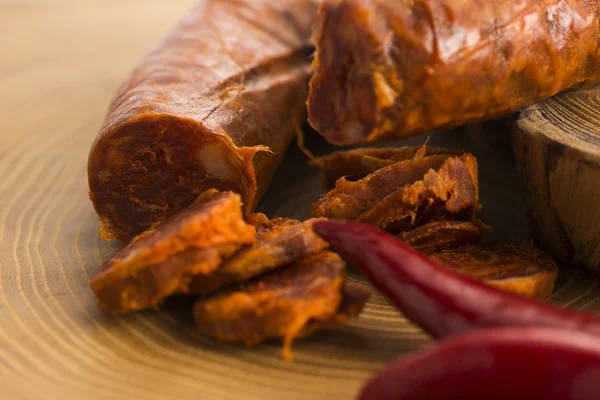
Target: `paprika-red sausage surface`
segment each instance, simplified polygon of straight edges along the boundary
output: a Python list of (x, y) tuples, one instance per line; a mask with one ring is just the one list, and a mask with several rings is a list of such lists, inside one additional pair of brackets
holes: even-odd
[(314, 39), (317, 49), (314, 63), (316, 72), (312, 79), (308, 106), (310, 123), (330, 142), (338, 144), (353, 144), (407, 137), (438, 128), (445, 128), (507, 115), (524, 106), (566, 89), (600, 81), (600, 27), (599, 0), (513, 0), (503, 1), (481, 0), (325, 0), (321, 6), (315, 24)]
[(89, 154), (88, 173), (91, 200), (103, 223), (103, 238), (127, 240), (188, 205), (205, 189), (232, 190), (241, 194), (246, 213), (250, 213), (266, 189), (288, 145), (294, 136), (295, 127), (305, 119), (311, 54), (310, 35), (312, 19), (317, 8), (317, 0), (283, 0), (275, 2), (264, 0), (201, 0), (140, 64), (120, 89), (111, 104), (105, 121)]

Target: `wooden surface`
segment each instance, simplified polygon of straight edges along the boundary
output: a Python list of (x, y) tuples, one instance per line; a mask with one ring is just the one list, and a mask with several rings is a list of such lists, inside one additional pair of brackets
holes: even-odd
[[(88, 200), (85, 167), (88, 151), (114, 91), (146, 51), (192, 4), (192, 0), (77, 0), (15, 1), (0, 0), (0, 43), (4, 52), (0, 60), (0, 177), (0, 394), (7, 399), (350, 399), (370, 375), (399, 354), (427, 345), (428, 337), (407, 322), (377, 294), (359, 320), (340, 330), (320, 334), (294, 344), (295, 363), (282, 362), (279, 343), (270, 343), (251, 349), (218, 343), (197, 334), (192, 326), (188, 304), (178, 301), (170, 302), (159, 310), (117, 317), (99, 311), (87, 281), (119, 244), (102, 242), (99, 236), (99, 223)], [(433, 144), (468, 148), (480, 158), (483, 219), (496, 227), (491, 237), (526, 238), (525, 216), (506, 133), (490, 131), (485, 136), (475, 128), (468, 128), (431, 139)], [(306, 166), (300, 153), (293, 148), (261, 207), (271, 215), (307, 216), (309, 206), (322, 192), (313, 169)], [(577, 269), (563, 269), (552, 301), (577, 308), (600, 310), (599, 280)], [(313, 136), (308, 145), (324, 151), (318, 139)], [(355, 272), (351, 279), (363, 281)]]
[(523, 110), (516, 122), (514, 132), (514, 150), (524, 184), (532, 234), (538, 244), (559, 259), (588, 268), (596, 273), (600, 273), (600, 177), (600, 86), (587, 89), (564, 93)]

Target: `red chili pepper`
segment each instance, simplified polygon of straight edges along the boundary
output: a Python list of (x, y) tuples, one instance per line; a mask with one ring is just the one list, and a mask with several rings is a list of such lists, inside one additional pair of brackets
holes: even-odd
[(600, 396), (600, 342), (597, 337), (578, 332), (546, 327), (506, 327), (500, 328), (479, 330), (452, 338), (434, 345), (429, 349), (403, 357), (389, 365), (363, 388), (358, 400), (532, 400), (536, 399), (553, 400), (598, 400)]
[(493, 288), (444, 266), (413, 249), (396, 238), (372, 226), (350, 221), (319, 221), (313, 229), (343, 255), (363, 270), (374, 284), (412, 321), (434, 336), (443, 337), (472, 329), (492, 326), (529, 325), (551, 326), (594, 334), (600, 337), (600, 316), (562, 309)]

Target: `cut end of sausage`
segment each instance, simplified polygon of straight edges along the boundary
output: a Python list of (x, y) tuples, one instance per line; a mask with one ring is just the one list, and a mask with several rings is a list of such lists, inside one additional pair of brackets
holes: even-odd
[(164, 221), (176, 212), (191, 204), (206, 189), (231, 190), (241, 194), (245, 208), (253, 207), (256, 184), (252, 162), (244, 152), (224, 137), (202, 134), (203, 128), (193, 121), (171, 117), (146, 118), (123, 125), (120, 129), (108, 132), (99, 137), (91, 150), (88, 166), (88, 177), (90, 189), (90, 198), (103, 223), (102, 232), (103, 239), (117, 239), (125, 242), (157, 223)]

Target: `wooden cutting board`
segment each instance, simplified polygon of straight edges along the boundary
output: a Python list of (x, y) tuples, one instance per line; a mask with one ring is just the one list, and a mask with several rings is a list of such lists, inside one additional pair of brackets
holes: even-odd
[[(398, 355), (428, 345), (428, 337), (406, 321), (381, 296), (375, 295), (360, 318), (341, 330), (323, 333), (294, 344), (294, 363), (282, 362), (279, 343), (270, 343), (251, 349), (218, 343), (195, 333), (186, 304), (171, 303), (157, 311), (117, 317), (99, 311), (86, 281), (119, 244), (100, 241), (98, 221), (87, 196), (86, 164), (88, 152), (114, 91), (137, 62), (191, 5), (194, 0), (37, 0), (0, 0), (0, 43), (4, 53), (0, 59), (0, 259), (0, 392), (5, 399), (83, 399), (351, 399), (370, 375)], [(527, 238), (526, 218), (506, 133), (477, 128), (467, 128), (433, 137), (430, 144), (465, 148), (479, 156), (481, 172), (482, 219), (496, 228), (491, 237)], [(292, 148), (260, 208), (272, 215), (307, 217), (310, 204), (323, 192), (313, 169), (305, 165), (304, 157)], [(600, 310), (600, 287), (598, 279), (581, 270), (563, 268), (552, 302), (580, 309)], [(308, 144), (322, 153), (327, 149), (314, 135)], [(351, 279), (367, 284), (355, 271)], [(423, 143), (423, 137), (409, 143)]]

